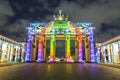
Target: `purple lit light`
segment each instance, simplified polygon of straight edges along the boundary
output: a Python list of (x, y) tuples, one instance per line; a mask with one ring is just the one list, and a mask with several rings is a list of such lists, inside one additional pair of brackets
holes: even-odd
[(30, 62), (32, 60), (30, 60), (31, 48), (31, 36), (32, 38), (31, 34), (28, 34), (28, 38), (27, 45), (27, 49), (26, 53), (25, 62)]
[(49, 62), (54, 62), (54, 59), (52, 58), (50, 58)]
[(67, 58), (67, 62), (71, 62), (70, 58)]
[(91, 62), (95, 62), (95, 58), (94, 49), (94, 43), (93, 38), (93, 34), (91, 34), (89, 35), (90, 45), (90, 56)]
[(78, 38), (79, 43), (79, 47), (78, 54), (78, 60), (79, 62), (83, 62), (83, 58), (82, 51), (82, 40), (81, 36), (82, 36), (80, 32)]

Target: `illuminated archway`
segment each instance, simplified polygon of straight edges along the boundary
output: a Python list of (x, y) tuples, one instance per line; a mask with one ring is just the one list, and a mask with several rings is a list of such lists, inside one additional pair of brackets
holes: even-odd
[[(37, 62), (47, 61), (46, 60), (46, 40), (50, 40), (50, 57), (49, 62), (55, 62), (55, 48), (56, 50), (55, 46), (59, 44), (56, 44), (56, 40), (65, 40), (65, 58), (66, 62), (71, 62), (70, 42), (71, 40), (75, 40), (75, 59), (74, 61), (80, 62), (84, 62), (83, 59), (83, 51), (82, 40), (84, 40), (85, 57), (85, 61), (91, 62), (95, 62), (94, 49), (94, 40), (93, 35), (94, 37), (93, 31), (95, 28), (96, 27), (92, 27), (92, 23), (86, 22), (79, 22), (75, 23), (68, 21), (68, 17), (67, 17), (63, 14), (62, 13), (61, 9), (56, 17), (54, 14), (54, 20), (49, 23), (30, 23), (29, 27), (27, 27), (28, 33), (27, 50), (26, 58), (26, 62), (35, 61), (36, 58), (34, 57), (37, 57)], [(37, 56), (36, 54), (37, 52)]]

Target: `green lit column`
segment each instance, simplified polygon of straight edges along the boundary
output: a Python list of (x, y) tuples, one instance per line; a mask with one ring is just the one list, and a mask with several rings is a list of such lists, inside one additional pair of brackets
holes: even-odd
[(70, 34), (66, 34), (66, 56), (67, 62), (70, 62)]
[(51, 34), (50, 45), (50, 62), (54, 62), (55, 60), (55, 35), (53, 34)]

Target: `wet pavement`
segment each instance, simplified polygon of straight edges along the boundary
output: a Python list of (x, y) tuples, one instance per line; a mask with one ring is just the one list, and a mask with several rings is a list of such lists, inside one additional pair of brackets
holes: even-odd
[(118, 68), (109, 67), (100, 65), (93, 63), (72, 63), (66, 64), (68, 63), (55, 63), (49, 64), (51, 63), (24, 63), (26, 64), (22, 64), (9, 66), (0, 67), (0, 80), (120, 80), (120, 69)]
[(0, 63), (0, 67), (9, 66), (21, 64), (24, 64), (24, 62), (11, 62), (9, 63)]

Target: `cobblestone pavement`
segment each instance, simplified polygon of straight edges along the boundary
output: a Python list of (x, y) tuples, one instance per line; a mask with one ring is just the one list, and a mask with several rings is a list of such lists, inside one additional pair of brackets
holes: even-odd
[(66, 63), (55, 63), (49, 64), (51, 63), (24, 63), (26, 64), (22, 64), (9, 66), (0, 67), (0, 80), (120, 80), (120, 69), (118, 68), (109, 67), (96, 64), (92, 63), (68, 63), (70, 64)]
[(100, 65), (111, 67), (115, 68), (119, 68), (120, 70), (120, 64), (107, 63), (97, 63)]
[(23, 62), (11, 62), (13, 63), (9, 62), (11, 63), (0, 63), (0, 67), (9, 66), (20, 64), (23, 64)]

